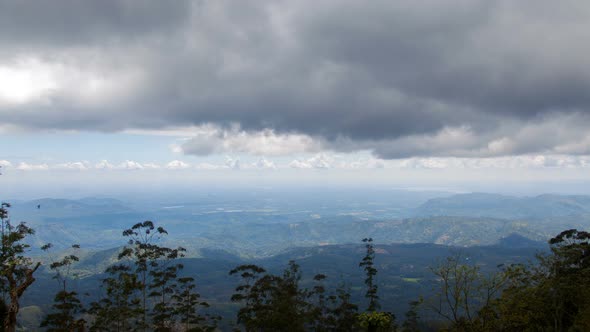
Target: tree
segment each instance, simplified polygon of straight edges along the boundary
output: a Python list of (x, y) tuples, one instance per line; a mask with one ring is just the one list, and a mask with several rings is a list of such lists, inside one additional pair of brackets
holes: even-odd
[[(178, 289), (172, 296), (175, 308), (174, 315), (179, 318), (180, 326), (186, 331), (215, 331), (216, 322), (221, 318), (208, 316), (205, 317), (198, 314), (199, 307), (209, 307), (208, 303), (204, 301), (200, 301), (200, 295), (195, 290), (196, 286), (192, 277), (182, 277), (177, 279), (178, 285)], [(213, 322), (212, 326), (207, 326), (205, 323), (209, 317)]]
[(484, 312), (492, 329), (518, 330), (586, 331), (590, 329), (590, 233), (573, 229), (562, 232), (549, 241), (551, 253), (547, 255), (537, 255), (538, 264), (530, 266), (511, 266), (507, 271), (508, 281), (507, 286), (498, 299), (491, 301)]
[(316, 274), (313, 279), (315, 283), (314, 287), (310, 290), (304, 290), (307, 294), (307, 315), (305, 329), (315, 331), (354, 331), (357, 327), (357, 313), (358, 307), (354, 304), (350, 302), (350, 292), (342, 285), (336, 289), (336, 294), (330, 294), (324, 283), (327, 278), (325, 274)]
[(366, 253), (359, 264), (359, 267), (363, 267), (366, 275), (365, 281), (364, 281), (367, 288), (365, 296), (369, 301), (367, 310), (358, 316), (358, 320), (361, 327), (366, 328), (367, 332), (384, 331), (388, 331), (395, 330), (395, 316), (391, 313), (378, 311), (380, 308), (378, 292), (378, 287), (374, 279), (378, 271), (375, 267), (374, 261), (375, 259), (375, 251), (372, 238), (365, 238), (362, 240), (365, 244)]
[(126, 264), (116, 264), (107, 268), (106, 272), (109, 276), (102, 280), (102, 289), (107, 292), (104, 297), (97, 302), (91, 303), (89, 313), (94, 314), (94, 320), (90, 327), (90, 331), (136, 331), (139, 322), (143, 314), (141, 307), (141, 300), (137, 293), (140, 288), (140, 284), (135, 273)]
[[(122, 233), (128, 239), (127, 244), (118, 255), (119, 263), (106, 269), (109, 276), (103, 280), (103, 288), (107, 294), (100, 301), (92, 303), (90, 312), (96, 316), (90, 330), (99, 331), (125, 331), (132, 330), (175, 331), (179, 330), (178, 319), (181, 326), (190, 330), (207, 330), (212, 327), (201, 324), (209, 318), (197, 315), (197, 308), (209, 305), (203, 301), (198, 301), (199, 295), (194, 292), (194, 279), (177, 276), (184, 266), (176, 261), (184, 256), (185, 248), (179, 247), (174, 249), (158, 245), (160, 238), (169, 233), (162, 227), (156, 227), (152, 221), (146, 221), (136, 224)], [(210, 317), (215, 327), (218, 317)]]
[(330, 316), (330, 312), (328, 306), (328, 301), (330, 300), (327, 296), (324, 281), (327, 277), (323, 274), (317, 274), (313, 279), (315, 284), (312, 290), (307, 293), (309, 308), (308, 307), (309, 322), (307, 328), (317, 332), (329, 330), (331, 321)]
[(236, 288), (231, 298), (232, 302), (239, 302), (244, 305), (238, 310), (237, 321), (248, 331), (344, 331), (356, 331), (358, 327), (357, 312), (357, 306), (350, 301), (350, 292), (341, 286), (333, 293), (329, 292), (324, 283), (328, 276), (317, 274), (313, 277), (313, 288), (309, 289), (299, 287), (301, 273), (298, 266), (294, 261), (290, 261), (288, 266), (281, 275), (268, 274), (265, 269), (256, 265), (241, 265), (230, 271), (230, 275), (236, 275), (241, 277), (241, 282)]
[(430, 268), (439, 281), (440, 287), (431, 306), (435, 312), (446, 319), (454, 325), (460, 325), (466, 322), (471, 323), (476, 313), (472, 306), (478, 291), (479, 271), (479, 267), (460, 263), (463, 257), (459, 254), (447, 257), (445, 261), (440, 262), (437, 266)]
[[(176, 277), (177, 271), (183, 268), (178, 264), (172, 265), (174, 259), (184, 256), (185, 249), (181, 247), (175, 249), (159, 246), (156, 242), (164, 235), (168, 234), (166, 230), (162, 227), (156, 227), (152, 221), (146, 221), (136, 224), (123, 232), (123, 236), (128, 237), (128, 244), (119, 255), (119, 259), (128, 258), (132, 263), (132, 268), (137, 278), (141, 302), (141, 314), (139, 323), (139, 328), (146, 330), (149, 326), (148, 317), (149, 309), (148, 297), (158, 297), (158, 304), (156, 311), (152, 312), (152, 318), (156, 318), (156, 323), (161, 327), (168, 324), (166, 320), (172, 312), (172, 308), (167, 305), (167, 295), (171, 293), (170, 285)], [(153, 291), (148, 293), (151, 288)]]
[(357, 328), (358, 318), (358, 306), (351, 302), (351, 295), (349, 290), (344, 285), (340, 285), (336, 290), (336, 294), (328, 297), (333, 306), (329, 309), (331, 322), (329, 326), (331, 331), (353, 332)]
[(148, 286), (150, 292), (147, 296), (155, 302), (150, 314), (153, 327), (155, 331), (167, 331), (171, 330), (174, 324), (175, 312), (172, 302), (177, 286), (176, 282), (178, 270), (182, 268), (182, 265), (178, 264), (175, 264), (151, 271), (152, 282)]
[(244, 302), (245, 306), (238, 311), (238, 323), (243, 325), (247, 331), (267, 330), (272, 331), (304, 331), (308, 318), (308, 303), (306, 302), (307, 292), (299, 288), (299, 281), (301, 277), (299, 267), (294, 261), (290, 261), (288, 267), (281, 276), (266, 274), (264, 269), (255, 265), (241, 265), (230, 271), (230, 275), (239, 275), (242, 279), (242, 283), (236, 287), (236, 292), (230, 299), (234, 302)]
[(405, 319), (402, 325), (402, 332), (420, 332), (419, 325), (419, 321), (418, 308), (422, 303), (422, 298), (418, 299), (420, 300), (410, 302), (410, 306), (409, 310), (405, 314)]
[(26, 238), (26, 236), (34, 234), (34, 230), (30, 228), (23, 222), (15, 226), (11, 224), (8, 211), (10, 204), (3, 202), (0, 206), (1, 240), (0, 265), (1, 263), (0, 278), (0, 284), (4, 298), (5, 303), (9, 303), (3, 324), (4, 330), (8, 332), (15, 332), (17, 320), (17, 315), (20, 308), (19, 301), (21, 297), (28, 287), (35, 281), (34, 274), (42, 263), (39, 262), (35, 263), (32, 259), (25, 256), (25, 253), (30, 246), (22, 241)]
[[(50, 269), (55, 273), (53, 277), (60, 284), (60, 289), (55, 296), (53, 306), (54, 312), (47, 315), (41, 323), (41, 327), (46, 327), (48, 331), (85, 331), (85, 320), (77, 317), (84, 309), (82, 304), (76, 292), (69, 290), (67, 281), (71, 278), (71, 268), (74, 263), (79, 261), (79, 257), (74, 254), (64, 255), (60, 260), (50, 263)], [(41, 248), (46, 251), (53, 245), (47, 244)], [(72, 249), (76, 250), (81, 247), (78, 245), (72, 245)]]
[(380, 307), (379, 301), (379, 297), (377, 293), (378, 287), (375, 282), (374, 279), (377, 273), (377, 269), (374, 267), (375, 251), (372, 243), (374, 239), (370, 238), (364, 238), (362, 241), (365, 243), (366, 253), (362, 260), (359, 264), (359, 267), (363, 267), (366, 274), (365, 283), (367, 287), (366, 291), (365, 296), (369, 301), (367, 311), (372, 312), (378, 310)]

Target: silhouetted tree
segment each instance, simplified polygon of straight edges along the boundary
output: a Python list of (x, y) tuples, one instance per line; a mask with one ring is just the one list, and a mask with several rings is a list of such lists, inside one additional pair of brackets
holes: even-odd
[(5, 298), (5, 302), (8, 305), (6, 315), (3, 324), (5, 332), (15, 332), (17, 320), (17, 315), (20, 308), (19, 301), (26, 289), (35, 281), (34, 274), (41, 264), (40, 262), (34, 263), (32, 259), (24, 255), (27, 250), (30, 246), (22, 242), (26, 236), (34, 234), (34, 230), (30, 228), (23, 222), (15, 226), (11, 224), (8, 211), (10, 204), (3, 202), (0, 206), (1, 240), (0, 265), (1, 263), (0, 276), (0, 285)]
[(264, 269), (255, 265), (242, 265), (230, 271), (230, 275), (239, 275), (242, 279), (242, 283), (236, 287), (236, 292), (230, 299), (235, 302), (243, 302), (244, 306), (238, 310), (238, 323), (243, 325), (247, 331), (304, 331), (306, 326), (309, 322), (309, 304), (305, 301), (308, 295), (307, 291), (299, 288), (299, 281), (301, 277), (299, 267), (294, 261), (290, 261), (288, 267), (281, 276), (266, 274)]
[(342, 285), (336, 289), (336, 294), (329, 296), (329, 301), (332, 305), (329, 309), (329, 331), (335, 331), (350, 332), (356, 330), (358, 323), (358, 306), (351, 302), (351, 298), (350, 291)]
[[(150, 313), (150, 305), (147, 298), (153, 297), (157, 298), (158, 305), (156, 309), (152, 314), (152, 320), (155, 317), (158, 326), (167, 325), (166, 320), (171, 317), (172, 307), (167, 305), (167, 297), (172, 291), (170, 287), (176, 277), (178, 270), (183, 269), (181, 265), (172, 263), (176, 258), (183, 257), (185, 249), (180, 247), (175, 249), (160, 246), (156, 243), (162, 235), (168, 235), (167, 231), (162, 227), (155, 227), (153, 221), (145, 221), (136, 224), (123, 232), (123, 236), (128, 238), (128, 244), (119, 255), (119, 259), (127, 258), (132, 262), (131, 266), (137, 278), (141, 300), (140, 307), (142, 312), (138, 327), (145, 330), (149, 327), (148, 316)], [(149, 292), (150, 288), (154, 291)]]
[(106, 293), (104, 297), (98, 301), (92, 303), (88, 312), (94, 315), (94, 319), (89, 331), (136, 331), (143, 314), (140, 298), (138, 292), (141, 288), (137, 276), (130, 267), (124, 264), (116, 264), (107, 268), (106, 272), (109, 276), (102, 280), (102, 288)]
[[(60, 284), (60, 289), (55, 296), (53, 306), (54, 312), (47, 315), (41, 323), (41, 327), (47, 327), (46, 331), (85, 331), (85, 320), (77, 317), (84, 309), (82, 304), (78, 296), (77, 292), (68, 289), (68, 281), (71, 277), (71, 270), (72, 264), (79, 261), (79, 257), (74, 254), (70, 254), (63, 257), (60, 260), (50, 263), (50, 269), (55, 272), (53, 278)], [(50, 243), (41, 248), (47, 250), (52, 247)], [(72, 245), (73, 250), (79, 249), (80, 245)]]
[(507, 271), (508, 285), (499, 298), (493, 301), (480, 312), (492, 330), (540, 330), (563, 331), (585, 331), (590, 330), (590, 233), (573, 229), (562, 232), (549, 241), (551, 253), (547, 255), (538, 255), (538, 264), (530, 266), (517, 265), (509, 267)]
[[(201, 316), (197, 314), (198, 307), (207, 307), (207, 303), (199, 300), (199, 294), (194, 292), (194, 279), (177, 276), (184, 266), (176, 260), (184, 256), (185, 249), (181, 247), (173, 249), (158, 244), (161, 237), (168, 234), (164, 228), (155, 226), (151, 220), (136, 224), (122, 233), (129, 240), (118, 256), (120, 263), (107, 268), (108, 277), (103, 280), (103, 287), (106, 291), (106, 297), (92, 304), (90, 312), (96, 316), (90, 329), (98, 331), (117, 329), (119, 331), (133, 330), (146, 331), (176, 331), (184, 329), (192, 331), (206, 331), (217, 325), (218, 316)], [(110, 322), (103, 322), (110, 314), (114, 317)], [(203, 322), (212, 322), (211, 327)]]
[(374, 267), (375, 251), (372, 242), (373, 242), (373, 238), (364, 238), (362, 241), (365, 243), (366, 253), (362, 260), (359, 264), (360, 267), (363, 267), (366, 275), (365, 281), (364, 281), (367, 288), (365, 295), (365, 297), (370, 301), (366, 310), (370, 312), (378, 310), (380, 308), (378, 292), (378, 287), (375, 282), (374, 279), (377, 273), (377, 269)]
[(204, 301), (200, 301), (200, 295), (195, 290), (196, 287), (194, 282), (194, 278), (190, 277), (183, 277), (177, 279), (178, 288), (172, 296), (175, 308), (174, 313), (179, 319), (180, 326), (184, 327), (184, 331), (190, 331), (198, 328), (201, 326), (205, 325), (206, 318), (198, 314), (199, 307), (209, 307), (208, 303)]
[(363, 267), (366, 275), (365, 281), (364, 281), (367, 288), (365, 296), (369, 301), (367, 309), (364, 313), (359, 314), (358, 319), (360, 326), (364, 328), (369, 332), (382, 331), (390, 331), (395, 330), (395, 316), (391, 313), (378, 311), (380, 308), (378, 292), (378, 287), (374, 279), (378, 271), (375, 267), (375, 251), (372, 238), (365, 238), (362, 240), (365, 244), (366, 253), (359, 264), (359, 267)]
[(405, 319), (402, 325), (402, 332), (420, 332), (419, 325), (419, 321), (418, 308), (422, 303), (422, 299), (421, 299), (417, 301), (411, 301), (409, 310), (405, 314)]

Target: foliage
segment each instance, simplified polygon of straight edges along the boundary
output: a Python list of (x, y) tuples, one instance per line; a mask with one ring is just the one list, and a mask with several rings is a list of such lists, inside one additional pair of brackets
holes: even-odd
[(539, 264), (531, 266), (514, 266), (507, 269), (509, 284), (499, 298), (489, 304), (481, 314), (488, 320), (487, 326), (489, 330), (495, 329), (531, 331), (540, 330), (567, 331), (571, 330), (581, 331), (590, 329), (590, 258), (590, 236), (588, 232), (571, 229), (562, 232), (549, 241), (551, 251), (550, 255), (538, 255)]
[[(171, 285), (176, 277), (179, 270), (183, 268), (181, 264), (174, 264), (172, 260), (183, 256), (184, 248), (173, 249), (160, 246), (156, 243), (160, 236), (168, 234), (163, 227), (156, 227), (151, 220), (136, 224), (123, 232), (123, 236), (128, 237), (128, 244), (119, 255), (119, 259), (125, 258), (131, 261), (130, 267), (136, 276), (140, 300), (140, 307), (141, 315), (139, 316), (138, 327), (145, 330), (149, 327), (148, 315), (158, 330), (169, 328), (172, 313), (172, 309), (168, 302), (169, 296), (173, 291)], [(157, 302), (150, 313), (148, 298)]]
[(336, 295), (330, 295), (329, 298), (333, 306), (329, 310), (330, 315), (328, 321), (330, 321), (328, 330), (333, 331), (354, 331), (357, 324), (358, 310), (358, 306), (351, 302), (351, 298), (350, 291), (342, 285), (336, 290)]
[(94, 322), (90, 327), (90, 331), (135, 331), (143, 313), (141, 306), (141, 300), (137, 293), (140, 288), (139, 282), (137, 277), (132, 271), (130, 267), (123, 264), (117, 264), (108, 268), (106, 272), (109, 276), (102, 280), (102, 287), (106, 292), (106, 296), (97, 302), (92, 303), (88, 313), (94, 314)]
[(485, 326), (485, 316), (478, 316), (479, 312), (493, 300), (506, 284), (508, 275), (503, 271), (487, 275), (481, 272), (479, 266), (466, 263), (469, 259), (458, 252), (448, 257), (430, 269), (439, 281), (439, 288), (428, 301), (428, 307), (449, 322), (451, 329), (462, 330), (470, 330)]
[(241, 278), (241, 282), (236, 288), (231, 301), (243, 303), (243, 307), (239, 309), (237, 318), (238, 322), (248, 331), (353, 331), (357, 321), (357, 306), (350, 302), (350, 294), (341, 287), (337, 290), (336, 294), (328, 294), (323, 283), (327, 276), (319, 273), (313, 277), (315, 284), (312, 289), (304, 289), (299, 286), (301, 275), (299, 267), (294, 261), (290, 261), (288, 266), (280, 276), (267, 273), (265, 269), (256, 265), (241, 265), (230, 271), (230, 275), (237, 275)]
[[(178, 319), (179, 325), (183, 327), (185, 331), (211, 331), (215, 330), (217, 323), (222, 317), (217, 316), (211, 316), (209, 315), (203, 316), (198, 313), (198, 307), (209, 307), (209, 303), (200, 300), (200, 294), (195, 292), (196, 285), (193, 277), (182, 277), (177, 279), (177, 291), (171, 296), (174, 301), (174, 314)], [(212, 324), (206, 324), (208, 320)]]
[(168, 232), (162, 227), (156, 227), (151, 220), (136, 224), (122, 233), (128, 240), (128, 245), (123, 248), (117, 257), (121, 262), (106, 269), (109, 276), (103, 280), (103, 287), (106, 291), (106, 296), (99, 301), (92, 303), (90, 311), (95, 317), (91, 330), (98, 331), (106, 331), (115, 329), (119, 331), (146, 331), (207, 330), (214, 328), (218, 317), (210, 317), (214, 326), (209, 326), (202, 323), (207, 320), (196, 312), (199, 306), (208, 307), (207, 303), (199, 300), (199, 294), (194, 292), (194, 279), (177, 276), (184, 266), (176, 261), (184, 256), (185, 248), (179, 247), (174, 249), (162, 246), (157, 243)]
[(367, 287), (367, 292), (366, 290), (365, 296), (369, 301), (367, 311), (371, 312), (378, 310), (380, 306), (379, 301), (379, 297), (377, 293), (378, 287), (375, 282), (374, 279), (377, 273), (377, 269), (374, 267), (375, 251), (372, 243), (374, 239), (370, 238), (364, 238), (362, 241), (365, 243), (366, 253), (362, 260), (359, 264), (359, 266), (364, 268), (366, 275), (365, 283)]
[[(68, 281), (72, 276), (70, 275), (72, 265), (79, 260), (78, 256), (71, 254), (63, 257), (59, 260), (51, 263), (49, 268), (56, 274), (52, 277), (57, 280), (60, 285), (60, 289), (54, 298), (54, 303), (52, 306), (54, 312), (47, 315), (41, 323), (41, 327), (45, 327), (47, 331), (85, 331), (85, 320), (78, 317), (80, 313), (84, 312), (84, 308), (78, 296), (77, 292), (68, 289)], [(43, 250), (48, 250), (52, 245), (48, 244), (42, 247)], [(77, 250), (81, 246), (74, 244), (71, 249)]]
[(405, 314), (405, 319), (402, 325), (402, 332), (420, 332), (419, 325), (419, 320), (418, 307), (423, 303), (423, 299), (421, 297), (419, 300), (410, 302), (410, 308)]
[(3, 300), (8, 306), (3, 325), (4, 330), (8, 332), (13, 332), (16, 328), (16, 319), (20, 307), (19, 300), (28, 287), (35, 281), (34, 274), (40, 265), (40, 262), (34, 263), (32, 259), (25, 256), (25, 253), (30, 246), (22, 241), (27, 237), (34, 234), (34, 230), (30, 228), (23, 222), (15, 226), (10, 222), (8, 210), (11, 204), (5, 203), (0, 204), (1, 241), (0, 264), (0, 284)]
[(299, 288), (299, 281), (301, 277), (298, 265), (291, 260), (281, 276), (266, 274), (264, 269), (255, 265), (241, 265), (230, 271), (230, 275), (239, 275), (242, 279), (242, 283), (236, 287), (236, 292), (230, 299), (235, 302), (245, 302), (245, 306), (238, 311), (238, 323), (243, 325), (247, 331), (262, 330), (279, 331), (283, 330), (296, 331), (304, 331), (306, 320), (307, 303), (305, 301), (306, 293)]
[(394, 323), (392, 315), (390, 313), (373, 311), (362, 312), (358, 317), (359, 325), (363, 328), (367, 329), (367, 331), (391, 331)]
[(370, 332), (377, 331), (388, 331), (395, 330), (395, 316), (391, 313), (377, 311), (380, 307), (378, 292), (378, 287), (374, 279), (378, 271), (375, 267), (375, 251), (372, 238), (365, 238), (362, 240), (365, 244), (366, 253), (359, 264), (359, 267), (363, 267), (366, 275), (365, 281), (364, 281), (367, 288), (365, 295), (369, 302), (366, 312), (359, 315), (358, 320), (359, 325)]

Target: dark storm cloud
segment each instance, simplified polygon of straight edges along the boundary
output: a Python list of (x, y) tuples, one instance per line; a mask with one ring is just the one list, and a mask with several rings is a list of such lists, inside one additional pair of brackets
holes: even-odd
[(589, 153), (585, 131), (590, 103), (590, 43), (590, 5), (580, 1), (476, 1), (468, 0), (384, 1), (213, 1), (173, 2), (109, 1), (84, 2), (59, 0), (50, 2), (0, 1), (0, 40), (7, 65), (21, 57), (37, 57), (73, 70), (77, 75), (104, 78), (113, 88), (85, 94), (83, 88), (51, 91), (43, 100), (0, 108), (4, 122), (28, 127), (116, 131), (129, 128), (157, 128), (211, 123), (226, 128), (236, 123), (248, 131), (271, 129), (278, 133), (305, 133), (332, 150), (348, 151), (367, 148), (382, 157), (394, 158), (418, 155), (486, 156), (542, 152)]
[(31, 49), (36, 50), (40, 47), (53, 48), (58, 47), (84, 46), (117, 42), (128, 43), (139, 37), (154, 33), (167, 33), (181, 26), (190, 13), (190, 2), (182, 0), (168, 2), (153, 0), (144, 1), (126, 0), (111, 0), (89, 1), (65, 0), (40, 1), (32, 0), (1, 0), (0, 5), (0, 41), (6, 45), (20, 46), (25, 50)]

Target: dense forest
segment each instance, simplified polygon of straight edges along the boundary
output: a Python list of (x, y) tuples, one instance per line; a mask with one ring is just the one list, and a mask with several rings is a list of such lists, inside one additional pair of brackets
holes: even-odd
[[(352, 301), (349, 288), (345, 283), (335, 288), (327, 286), (326, 280), (332, 276), (316, 273), (311, 284), (301, 282), (302, 270), (296, 261), (285, 262), (286, 268), (280, 273), (270, 273), (262, 265), (242, 264), (226, 272), (235, 278), (235, 288), (231, 300), (238, 307), (234, 330), (259, 331), (565, 331), (590, 329), (590, 304), (588, 298), (590, 279), (590, 233), (571, 229), (562, 232), (549, 241), (549, 251), (545, 254), (538, 254), (535, 263), (500, 265), (494, 272), (482, 271), (478, 265), (463, 259), (460, 252), (441, 260), (430, 268), (437, 282), (437, 288), (411, 302), (405, 317), (397, 317), (386, 308), (381, 307), (380, 294), (389, 290), (379, 289), (377, 281), (376, 248), (371, 238), (362, 239), (364, 256), (358, 258), (358, 268), (364, 272), (364, 301), (358, 304)], [(66, 255), (58, 254), (48, 266), (60, 288), (55, 295), (51, 312), (45, 316), (39, 329), (53, 331), (211, 331), (227, 328), (197, 291), (197, 280), (183, 274), (184, 247), (171, 248), (160, 245), (161, 239), (168, 235), (167, 231), (150, 221), (143, 221), (121, 232), (126, 244), (118, 253), (118, 261), (106, 269), (96, 301), (86, 302), (69, 283), (75, 276), (72, 267), (79, 259), (75, 252), (81, 247), (74, 243)], [(4, 331), (18, 331), (17, 316), (21, 297), (35, 281), (35, 274), (42, 264), (28, 256), (29, 245), (25, 239), (35, 232), (24, 223), (12, 223), (9, 216), (9, 204), (3, 202), (0, 212), (2, 238), (0, 284), (2, 295), (0, 306)], [(49, 254), (53, 250), (50, 243), (41, 248)]]

